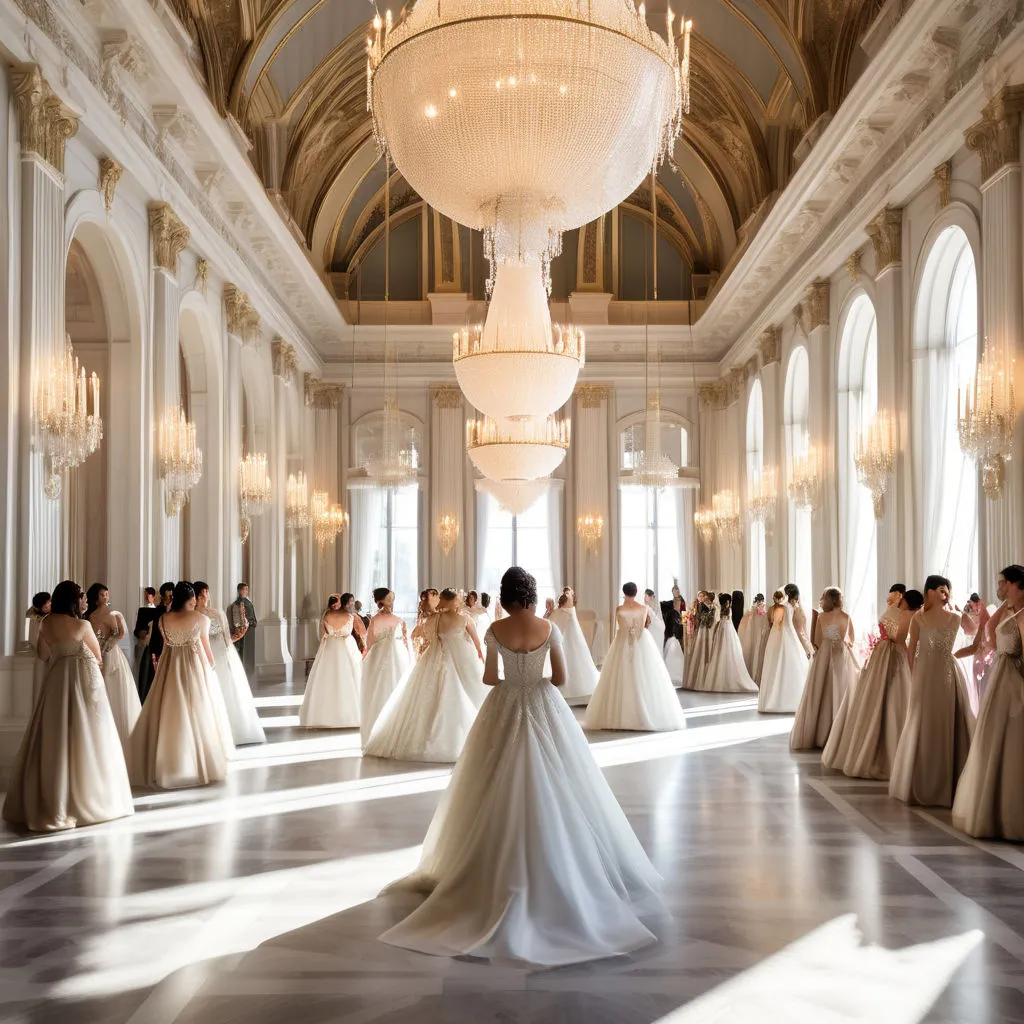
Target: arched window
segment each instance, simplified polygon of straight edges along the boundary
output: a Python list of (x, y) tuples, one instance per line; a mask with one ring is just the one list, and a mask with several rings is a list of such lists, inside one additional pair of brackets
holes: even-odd
[(870, 491), (858, 482), (854, 459), (858, 435), (868, 424), (878, 407), (877, 326), (874, 306), (867, 294), (860, 294), (850, 304), (843, 327), (839, 349), (837, 431), (839, 455), (839, 521), (841, 572), (841, 583), (845, 593), (847, 611), (852, 616), (859, 633), (874, 627), (877, 613), (878, 591), (877, 540), (876, 523)]
[(919, 510), (922, 572), (944, 574), (951, 578), (958, 603), (978, 587), (978, 486), (975, 465), (960, 451), (957, 424), (958, 391), (972, 386), (978, 361), (978, 288), (974, 254), (964, 230), (953, 225), (940, 233), (928, 255), (922, 276), (915, 317), (913, 365), (914, 451), (914, 478)]
[[(805, 347), (799, 346), (791, 353), (787, 369), (784, 408), (787, 481), (792, 479), (794, 459), (807, 454), (810, 448), (809, 413), (810, 384), (808, 355)], [(810, 509), (797, 508), (790, 498), (788, 505), (788, 572), (790, 579), (782, 582), (794, 582), (800, 588), (802, 600), (811, 601), (812, 571), (812, 526)]]
[[(754, 481), (764, 468), (764, 420), (762, 383), (758, 378), (753, 384), (748, 398), (746, 428), (746, 475), (748, 494)], [(747, 577), (749, 596), (766, 591), (766, 533), (764, 523), (751, 519), (749, 528)]]
[(477, 494), (477, 530), (482, 540), (477, 577), (474, 583), (477, 589), (497, 595), (501, 578), (509, 566), (518, 565), (527, 569), (536, 579), (540, 604), (548, 597), (557, 597), (561, 590), (563, 569), (561, 551), (562, 528), (561, 517), (561, 482), (554, 479), (545, 492), (528, 508), (516, 516), (502, 509), (492, 494), (482, 491)]

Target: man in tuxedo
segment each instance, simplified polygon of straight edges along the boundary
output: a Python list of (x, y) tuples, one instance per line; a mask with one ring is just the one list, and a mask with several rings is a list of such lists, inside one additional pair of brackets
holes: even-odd
[(236, 587), (237, 599), (228, 607), (227, 614), (232, 636), (237, 636), (234, 645), (248, 677), (251, 683), (255, 675), (255, 635), (254, 628), (258, 622), (253, 604), (249, 598), (249, 585), (245, 582), (241, 582)]
[(160, 603), (152, 608), (140, 607), (136, 625), (136, 636), (138, 636), (140, 621), (144, 611), (149, 619), (149, 636), (140, 661), (138, 683), (140, 700), (145, 701), (151, 687), (155, 673), (155, 664), (163, 650), (163, 638), (158, 625), (160, 617), (170, 609), (174, 588), (173, 582), (164, 582), (160, 588)]

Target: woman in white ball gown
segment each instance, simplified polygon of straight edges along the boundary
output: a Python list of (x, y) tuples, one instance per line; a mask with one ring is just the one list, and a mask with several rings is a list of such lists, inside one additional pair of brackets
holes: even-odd
[(820, 613), (816, 618), (814, 644), (816, 648), (807, 676), (807, 682), (799, 704), (790, 738), (790, 749), (794, 751), (822, 749), (826, 745), (839, 709), (848, 695), (854, 693), (860, 670), (850, 648), (856, 637), (852, 620), (844, 609), (842, 594), (838, 588), (830, 587), (823, 592), (820, 602)]
[(758, 710), (763, 713), (794, 713), (799, 705), (808, 671), (809, 645), (801, 635), (805, 630), (806, 619), (799, 605), (799, 589), (793, 584), (788, 584), (786, 588), (773, 594), (773, 605), (770, 615), (771, 626), (765, 650), (759, 694)]
[(120, 647), (120, 642), (127, 634), (127, 625), (121, 613), (109, 608), (109, 590), (104, 584), (93, 583), (87, 593), (87, 618), (92, 626), (101, 649), (103, 677), (111, 710), (126, 757), (130, 738), (141, 711), (141, 704), (133, 675), (128, 661)]
[(50, 613), (38, 629), (37, 653), (46, 664), (45, 674), (13, 767), (2, 812), (4, 821), (38, 832), (58, 831), (120, 818), (133, 813), (132, 796), (122, 748), (101, 673), (102, 655), (92, 626), (79, 617), (84, 609), (84, 596), (78, 584), (64, 580), (52, 592)]
[(561, 690), (563, 697), (572, 705), (586, 704), (590, 699), (596, 687), (599, 675), (576, 615), (574, 594), (568, 587), (558, 598), (556, 610), (549, 616), (549, 620), (558, 627), (563, 643), (563, 654), (566, 666), (566, 678)]
[(615, 611), (616, 632), (602, 667), (598, 683), (584, 717), (584, 728), (590, 730), (666, 731), (685, 728), (685, 719), (661, 653), (647, 627), (651, 616), (650, 609), (636, 600), (637, 586), (630, 582), (623, 585), (624, 602)]
[(665, 629), (665, 624), (654, 589), (645, 589), (643, 603), (650, 610), (651, 616), (648, 629), (658, 648), (659, 652), (664, 653)]
[(960, 631), (960, 614), (945, 609), (950, 597), (951, 583), (945, 577), (934, 575), (926, 580), (924, 606), (912, 619), (909, 634), (909, 658), (911, 673), (911, 686), (907, 718), (896, 752), (889, 787), (890, 796), (909, 804), (951, 807), (957, 781), (966, 763), (974, 727), (966, 675), (952, 652)]
[(364, 748), (364, 755), (407, 761), (450, 763), (458, 759), (487, 690), (483, 683), (483, 654), (472, 620), (462, 612), (456, 591), (446, 588), (441, 594), (437, 613), (423, 624), (424, 648), (413, 669), (384, 706)]
[(408, 673), (411, 661), (406, 623), (393, 612), (395, 595), (388, 587), (374, 589), (373, 595), (379, 611), (371, 618), (366, 637), (367, 652), (363, 664), (360, 733), (363, 746), (368, 742), (373, 727), (386, 703)]
[(148, 788), (174, 789), (218, 783), (226, 778), (233, 742), (223, 696), (213, 672), (214, 660), (209, 639), (209, 619), (197, 610), (194, 588), (188, 582), (178, 582), (174, 588), (171, 606), (155, 623), (164, 641), (153, 682), (130, 742), (129, 773), (133, 785)]
[(757, 687), (746, 668), (741, 645), (732, 617), (732, 596), (723, 592), (719, 595), (720, 615), (712, 636), (708, 667), (697, 689), (707, 692), (734, 693), (738, 692), (757, 693)]
[[(643, 920), (664, 912), (658, 891), (660, 880), (606, 782), (567, 703), (556, 691), (566, 672), (558, 628), (536, 616), (536, 582), (524, 569), (512, 568), (501, 579), (501, 601), (508, 615), (488, 629), (486, 683), (492, 687), (427, 833), (418, 872), (391, 887), (429, 893), (422, 905), (380, 937), (385, 943), (444, 957), (470, 955), (556, 966), (627, 953), (657, 940)], [(549, 651), (552, 669), (550, 683), (542, 674)], [(504, 679), (499, 681), (498, 660), (504, 664)]]
[(301, 727), (315, 729), (347, 729), (360, 727), (360, 695), (362, 671), (362, 659), (354, 634), (364, 635), (364, 625), (355, 612), (353, 594), (331, 595), (320, 625), (321, 642), (307, 680), (299, 717)]

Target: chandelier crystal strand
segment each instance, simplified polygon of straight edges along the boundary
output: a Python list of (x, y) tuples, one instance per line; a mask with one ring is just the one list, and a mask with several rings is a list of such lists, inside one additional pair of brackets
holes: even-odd
[(774, 521), (777, 501), (776, 470), (772, 467), (764, 467), (753, 475), (748, 491), (747, 505), (750, 517), (753, 521), (763, 523), (767, 527)]
[(271, 502), (272, 496), (271, 480), (268, 474), (268, 461), (266, 453), (249, 453), (241, 461), (239, 467), (239, 493), (242, 524), (242, 543), (246, 542), (250, 534), (252, 518), (260, 516)]
[(887, 490), (888, 480), (895, 468), (897, 449), (897, 433), (895, 420), (892, 414), (886, 411), (878, 411), (857, 437), (855, 447), (854, 460), (859, 482), (871, 491), (875, 519), (881, 519), (883, 514), (883, 499)]
[[(64, 353), (43, 368), (38, 384), (34, 414), (35, 424), (34, 448), (42, 454), (46, 469), (43, 493), (54, 501), (61, 495), (63, 474), (79, 465), (98, 448), (103, 436), (103, 427), (100, 411), (100, 384), (96, 372), (87, 377), (85, 369), (81, 368), (67, 337)], [(88, 411), (90, 397), (92, 412)]]
[(447, 512), (439, 520), (437, 526), (438, 541), (443, 554), (446, 558), (454, 548), (460, 534), (460, 524), (457, 516)]
[(1005, 477), (1005, 463), (1012, 459), (1014, 452), (1014, 429), (1017, 417), (1014, 380), (1015, 363), (1011, 355), (995, 344), (986, 339), (974, 383), (964, 395), (958, 387), (958, 429), (961, 451), (981, 466), (983, 489), (990, 500), (996, 500), (1001, 494)]
[(322, 553), (329, 544), (333, 544), (338, 534), (348, 528), (350, 521), (349, 513), (338, 504), (330, 505), (328, 492), (321, 490), (313, 490), (310, 508), (314, 531), (314, 536), (319, 549)]
[(308, 495), (308, 486), (305, 474), (301, 471), (296, 474), (290, 474), (287, 483), (286, 508), (286, 527), (291, 531), (296, 532), (306, 528), (310, 525), (312, 518)]
[(524, 514), (547, 492), (550, 486), (550, 479), (544, 478), (527, 481), (517, 480), (499, 481), (486, 479), (476, 480), (475, 487), (477, 491), (491, 495), (503, 511), (516, 516)]
[(466, 426), (466, 448), (475, 468), (486, 478), (497, 481), (529, 481), (549, 476), (562, 462), (569, 447), (571, 430), (570, 420), (550, 416), (546, 418), (498, 422), (488, 417), (468, 420)]
[(739, 496), (732, 490), (727, 489), (716, 493), (712, 497), (712, 521), (714, 530), (724, 542), (731, 544), (738, 544), (742, 538), (741, 509)]
[(179, 408), (168, 411), (160, 422), (158, 430), (158, 456), (160, 475), (164, 483), (165, 513), (170, 517), (177, 516), (189, 499), (191, 490), (196, 486), (201, 478), (203, 469), (203, 454), (198, 445), (196, 425), (187, 420), (184, 410)]
[(791, 478), (788, 487), (788, 491), (790, 498), (797, 509), (812, 511), (818, 507), (820, 491), (821, 457), (817, 449), (811, 446), (806, 453), (793, 457), (790, 469)]
[(694, 514), (694, 523), (700, 537), (706, 544), (710, 544), (714, 538), (715, 534), (715, 521), (713, 511), (705, 506), (701, 506)]

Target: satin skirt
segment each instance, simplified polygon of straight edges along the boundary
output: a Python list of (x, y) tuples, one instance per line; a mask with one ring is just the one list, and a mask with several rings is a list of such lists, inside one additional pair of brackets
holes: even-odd
[(130, 738), (141, 712), (141, 703), (136, 685), (128, 662), (120, 647), (116, 644), (103, 654), (103, 676), (110, 707), (126, 759), (128, 755)]
[(815, 654), (808, 672), (807, 681), (796, 714), (790, 738), (790, 749), (794, 751), (821, 749), (826, 746), (838, 712), (847, 696), (856, 689), (859, 669), (852, 653), (844, 642), (826, 640)]
[(401, 636), (396, 636), (377, 640), (370, 649), (363, 663), (362, 674), (360, 724), (361, 744), (365, 747), (381, 712), (389, 699), (410, 671), (410, 659), (408, 649)]
[(300, 724), (303, 728), (324, 729), (347, 729), (360, 727), (360, 697), (362, 673), (362, 660), (354, 636), (343, 637), (326, 635), (322, 640), (308, 678), (299, 714)]

